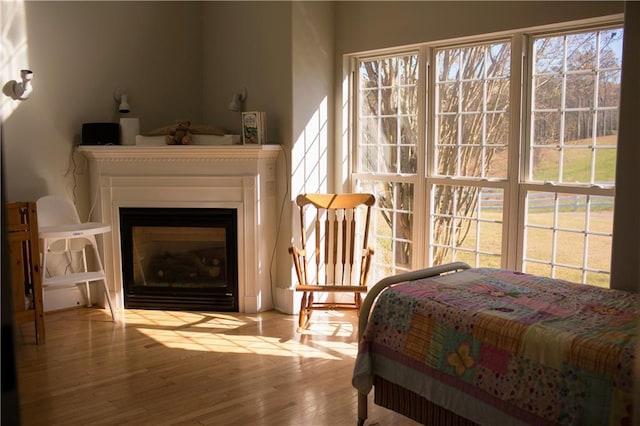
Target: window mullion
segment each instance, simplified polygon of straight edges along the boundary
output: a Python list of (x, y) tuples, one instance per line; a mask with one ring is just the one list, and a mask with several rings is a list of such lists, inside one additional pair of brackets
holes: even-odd
[[(524, 194), (519, 184), (524, 178), (528, 158), (526, 146), (528, 140), (526, 130), (526, 125), (521, 121), (529, 122), (531, 115), (525, 114), (527, 101), (532, 102), (526, 95), (531, 84), (530, 73), (527, 73), (527, 51), (526, 47), (527, 39), (523, 34), (516, 34), (512, 39), (512, 44), (510, 98), (510, 118), (508, 171), (507, 175), (508, 187), (505, 193), (503, 220), (505, 231), (503, 237), (502, 248), (503, 258), (502, 263), (503, 267), (514, 270), (521, 270), (523, 252), (524, 222), (525, 209), (520, 207)], [(522, 83), (528, 81), (527, 85)]]
[(433, 122), (430, 118), (428, 112), (433, 104), (433, 98), (430, 94), (431, 81), (430, 58), (431, 49), (423, 45), (418, 52), (419, 67), (418, 84), (417, 82), (418, 100), (417, 117), (418, 123), (417, 162), (416, 179), (414, 183), (414, 196), (413, 211), (414, 217), (412, 238), (414, 242), (413, 248), (414, 252), (412, 268), (416, 269), (428, 266), (427, 261), (429, 234), (426, 220), (420, 220), (416, 218), (427, 218), (430, 207), (428, 183), (425, 177), (429, 175), (432, 152), (429, 148), (429, 142), (432, 138)]

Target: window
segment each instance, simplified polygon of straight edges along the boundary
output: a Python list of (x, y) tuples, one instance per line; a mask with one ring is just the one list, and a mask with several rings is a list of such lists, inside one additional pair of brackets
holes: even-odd
[(412, 264), (414, 201), (414, 190), (417, 180), (417, 166), (419, 137), (418, 122), (418, 103), (419, 57), (416, 51), (406, 54), (378, 59), (364, 60), (359, 62), (358, 143), (357, 170), (365, 174), (368, 179), (359, 181), (359, 189), (376, 195), (377, 207), (372, 219), (371, 230), (375, 252), (373, 270), (376, 277), (410, 269)]
[(528, 167), (525, 180), (528, 185), (522, 188), (525, 203), (523, 256), (522, 269), (534, 273), (580, 282), (608, 286), (611, 248), (620, 79), (621, 75), (622, 28), (616, 28), (532, 38), (531, 57), (531, 92)]
[(440, 264), (456, 260), (464, 261), (470, 264), (499, 267), (501, 263), (504, 194), (507, 184), (509, 149), (509, 121), (510, 107), (509, 103), (511, 44), (508, 40), (458, 48), (435, 49), (435, 129), (433, 133), (433, 167), (428, 180), (428, 188), (431, 192), (430, 213), (430, 256), (432, 264)]
[[(549, 34), (514, 34), (506, 38), (446, 46), (426, 45), (408, 52), (356, 59), (355, 157), (353, 179), (356, 190), (373, 192), (378, 200), (372, 228), (376, 248), (374, 280), (400, 271), (459, 260), (475, 266), (505, 267), (578, 282), (609, 286), (622, 36), (620, 26)], [(519, 62), (522, 53), (526, 59), (523, 67)]]

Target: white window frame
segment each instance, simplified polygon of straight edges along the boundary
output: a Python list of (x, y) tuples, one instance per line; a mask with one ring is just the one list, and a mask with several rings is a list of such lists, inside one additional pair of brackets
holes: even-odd
[[(353, 78), (350, 87), (349, 121), (351, 125), (349, 141), (351, 190), (355, 190), (355, 181), (411, 182), (414, 186), (414, 219), (430, 217), (432, 211), (430, 189), (434, 184), (457, 185), (477, 185), (502, 189), (504, 193), (504, 203), (502, 227), (501, 267), (516, 270), (522, 270), (524, 250), (524, 236), (525, 198), (528, 191), (575, 192), (596, 195), (613, 196), (614, 188), (603, 188), (597, 185), (554, 185), (528, 182), (529, 161), (531, 89), (531, 37), (599, 30), (609, 27), (623, 27), (622, 16), (616, 15), (572, 23), (566, 23), (537, 28), (460, 39), (352, 55), (349, 59)], [(434, 111), (435, 105), (435, 91), (428, 86), (436, 81), (433, 75), (436, 71), (431, 63), (437, 49), (458, 48), (470, 45), (489, 43), (500, 40), (509, 40), (511, 44), (511, 64), (509, 161), (506, 179), (449, 178), (436, 175), (434, 158), (435, 140)], [(383, 174), (364, 173), (357, 170), (358, 146), (358, 61), (401, 55), (417, 51), (420, 67), (418, 86), (418, 126), (417, 169), (415, 175)], [(429, 219), (413, 220), (412, 269), (430, 266), (430, 232)], [(373, 276), (373, 282), (381, 278)], [(517, 84), (521, 90), (514, 89)], [(521, 80), (527, 83), (520, 85)]]

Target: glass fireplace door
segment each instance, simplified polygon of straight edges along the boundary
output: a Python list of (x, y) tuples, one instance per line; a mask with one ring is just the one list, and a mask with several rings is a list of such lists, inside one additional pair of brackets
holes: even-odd
[(177, 209), (137, 208), (133, 209), (121, 209), (122, 260), (126, 308), (144, 308), (221, 311), (237, 311), (237, 234), (236, 211), (231, 209)]

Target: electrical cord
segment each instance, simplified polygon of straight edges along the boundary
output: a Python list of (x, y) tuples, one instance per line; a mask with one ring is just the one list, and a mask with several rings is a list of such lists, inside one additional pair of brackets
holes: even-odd
[[(276, 227), (276, 236), (272, 253), (269, 270), (270, 286), (271, 295), (273, 304), (275, 309), (276, 304), (275, 291), (273, 279), (273, 264), (275, 259), (278, 243), (278, 239), (280, 234), (280, 230), (282, 225), (282, 220), (289, 193), (289, 183), (288, 179), (285, 179), (285, 193), (283, 196), (279, 214), (278, 221)], [(283, 144), (282, 151), (284, 156), (285, 166), (285, 172), (286, 176), (291, 176), (290, 167), (287, 154), (286, 153), (286, 148)]]

